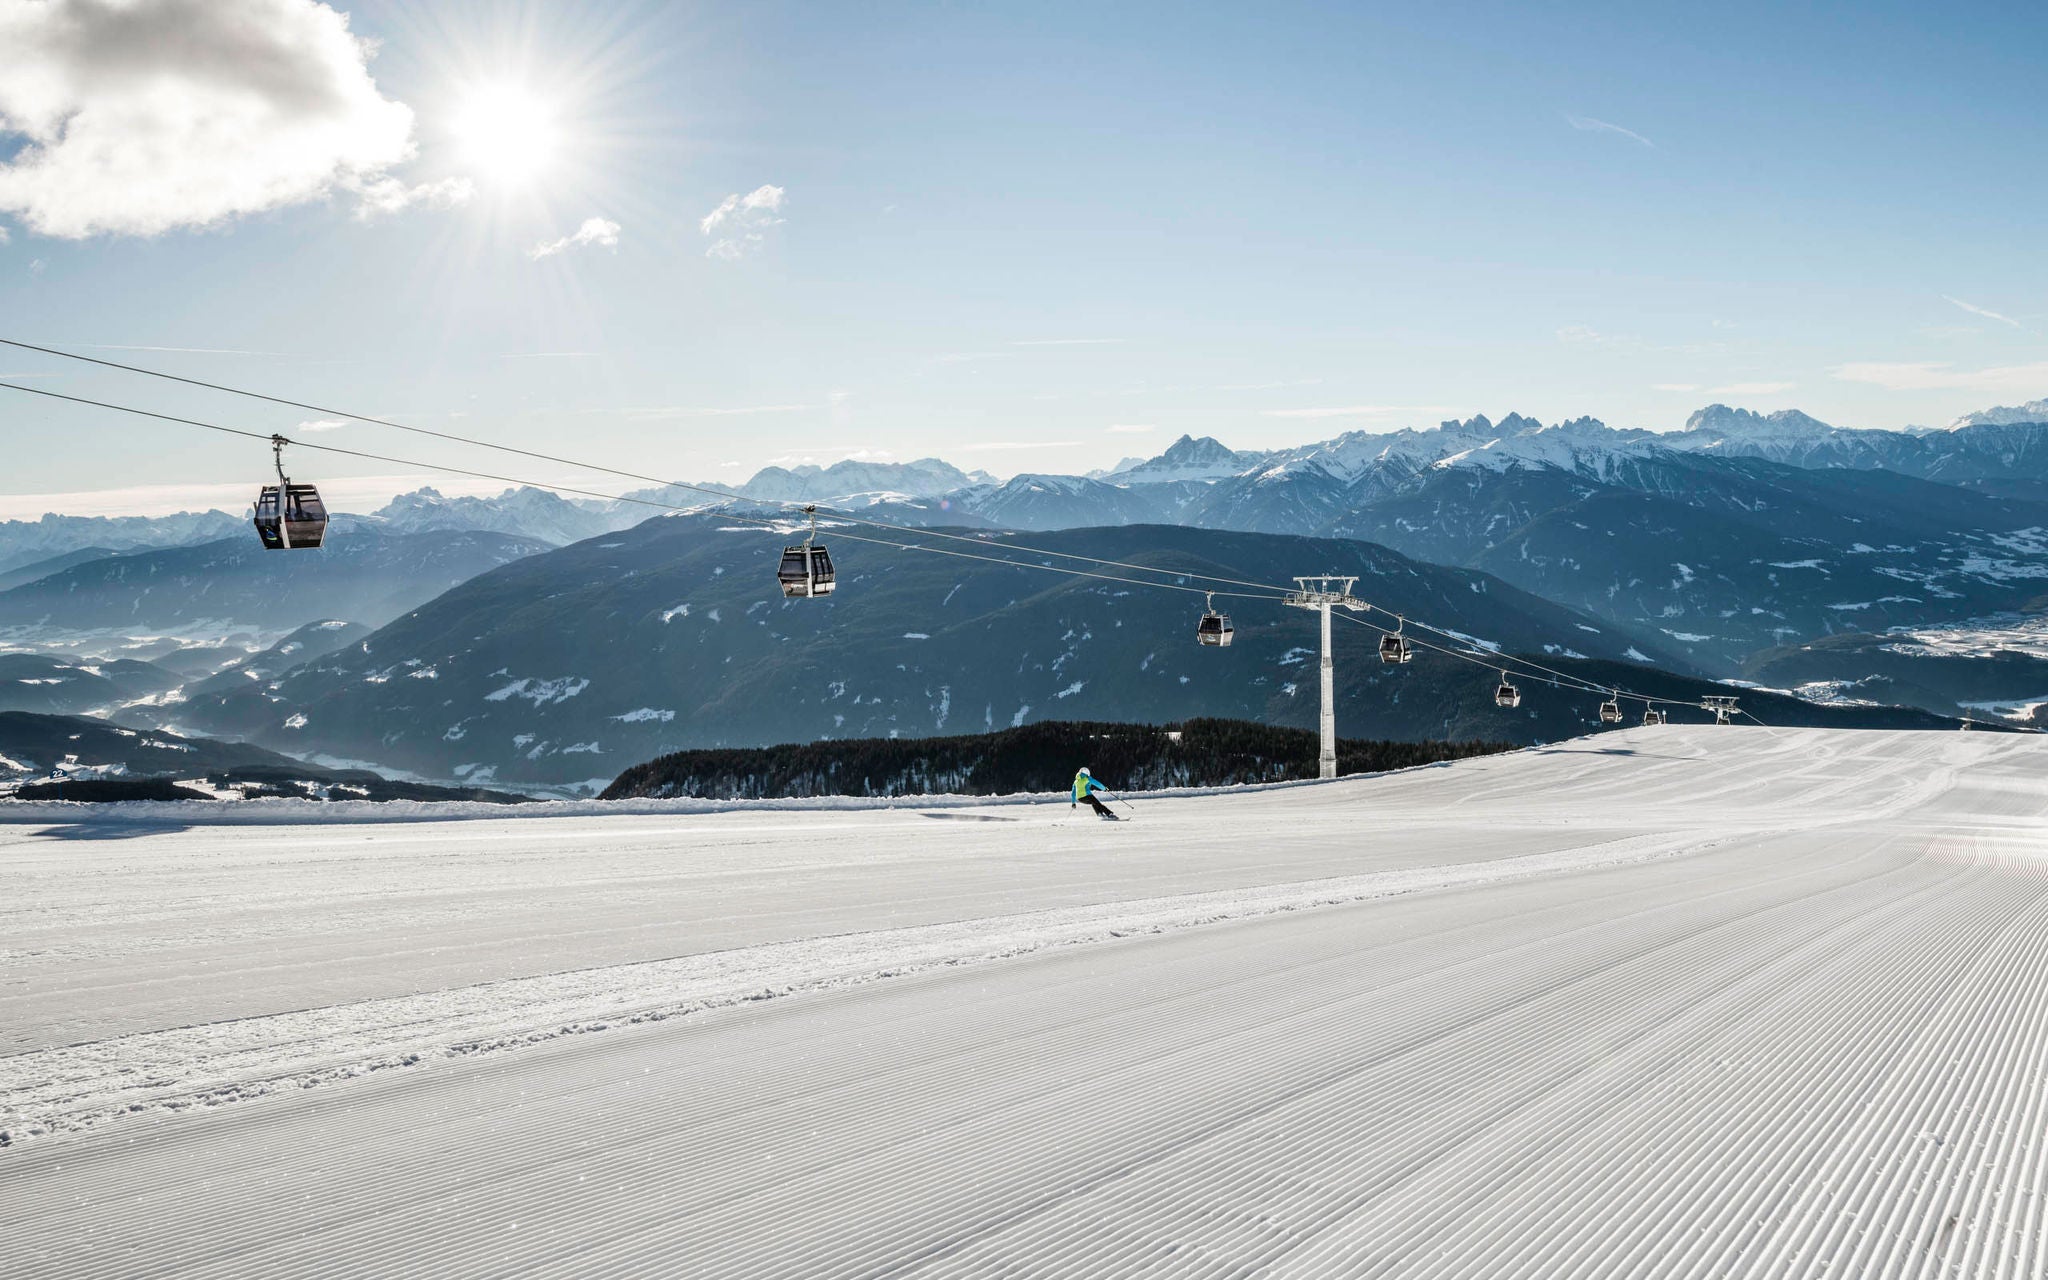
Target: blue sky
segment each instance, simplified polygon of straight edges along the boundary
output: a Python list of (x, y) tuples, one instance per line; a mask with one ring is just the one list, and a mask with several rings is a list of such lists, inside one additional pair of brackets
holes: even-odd
[[(1706, 402), (1804, 410), (1845, 426), (1937, 425), (1967, 410), (2048, 395), (2048, 268), (2043, 259), (2041, 6), (1290, 5), (338, 5), (375, 55), (254, 75), (245, 36), (325, 21), (302, 0), (137, 0), (190, 39), (141, 40), (112, 77), (88, 58), (38, 100), (0, 87), (14, 174), (0, 174), (0, 334), (682, 479), (737, 479), (770, 462), (935, 455), (993, 471), (1090, 469), (1194, 433), (1253, 448), (1509, 411), (1669, 430)], [(260, 446), (10, 396), (0, 400), (8, 515), (40, 506), (92, 511), (91, 490), (129, 490), (108, 504), (234, 506), (268, 461)], [(0, 370), (47, 388), (288, 433), (309, 417), (8, 352)], [(350, 424), (308, 438), (557, 481), (578, 477)], [(296, 470), (388, 490), (424, 480), (404, 467), (308, 458)], [(92, 167), (28, 171), (86, 136), (135, 159), (118, 183)], [(192, 100), (229, 117), (203, 139), (159, 133), (165, 102)], [(359, 76), (332, 115), (302, 113), (297, 75)], [(61, 33), (33, 33), (0, 56), (66, 68)]]

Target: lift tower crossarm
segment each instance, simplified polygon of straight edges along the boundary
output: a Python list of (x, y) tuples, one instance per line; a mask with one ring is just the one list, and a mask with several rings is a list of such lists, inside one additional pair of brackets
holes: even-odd
[(1334, 666), (1332, 653), (1331, 612), (1332, 608), (1343, 608), (1356, 612), (1367, 612), (1372, 607), (1350, 595), (1357, 576), (1296, 576), (1298, 588), (1283, 600), (1287, 606), (1319, 611), (1320, 616), (1321, 654), (1319, 778), (1332, 779), (1337, 776), (1335, 712), (1334, 707)]

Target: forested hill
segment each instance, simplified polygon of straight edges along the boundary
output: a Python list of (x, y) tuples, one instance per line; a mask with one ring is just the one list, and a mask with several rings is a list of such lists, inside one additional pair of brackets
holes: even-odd
[[(669, 754), (627, 770), (602, 793), (604, 799), (682, 796), (727, 799), (946, 794), (993, 795), (1064, 791), (1083, 764), (1111, 789), (1132, 792), (1170, 787), (1234, 785), (1314, 778), (1318, 770), (1316, 732), (1226, 719), (1194, 719), (1166, 726), (1109, 723), (1046, 721), (986, 734), (935, 738), (826, 741), (759, 748), (691, 750)], [(1376, 772), (1516, 749), (1511, 742), (1404, 742), (1340, 740), (1340, 773)]]
[[(996, 730), (1051, 719), (1156, 723), (1209, 716), (1313, 728), (1317, 714), (1317, 618), (1272, 599), (1218, 598), (1236, 618), (1232, 648), (1198, 646), (1194, 630), (1204, 602), (1197, 575), (1281, 584), (1302, 573), (1357, 575), (1359, 594), (1385, 610), (1428, 621), (1504, 651), (1662, 663), (1664, 650), (1648, 635), (1602, 626), (1472, 571), (1422, 564), (1368, 544), (1152, 525), (1034, 534), (1027, 545), (991, 534), (973, 550), (1007, 564), (867, 541), (836, 544), (838, 591), (819, 600), (784, 600), (773, 575), (785, 536), (708, 515), (652, 518), (633, 529), (522, 559), (468, 581), (359, 643), (213, 701), (181, 705), (179, 723), (194, 730), (479, 785), (600, 789), (627, 766), (671, 751)], [(1383, 738), (1553, 740), (1584, 731), (1593, 703), (1535, 698), (1512, 714), (1492, 705), (1492, 670), (1425, 651), (1403, 668), (1381, 668), (1375, 632), (1347, 621), (1335, 629), (1339, 724)], [(1185, 580), (1146, 585), (1046, 571), (1061, 557), (1157, 566)]]

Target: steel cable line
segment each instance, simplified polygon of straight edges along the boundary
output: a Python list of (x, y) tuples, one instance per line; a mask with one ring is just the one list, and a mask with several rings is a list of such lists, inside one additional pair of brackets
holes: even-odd
[[(792, 508), (812, 506), (857, 524), (891, 531), (980, 544), (985, 539), (933, 530), (915, 530), (866, 518), (840, 508), (798, 501), (766, 502), (706, 485), (673, 480), (384, 419), (109, 360), (0, 337), (0, 344), (132, 373), (444, 440), (642, 481), (659, 486), (683, 489), (728, 501), (748, 502)], [(1282, 592), (1291, 589), (1278, 584), (1158, 568), (1154, 566), (1011, 544), (1032, 553), (1120, 568)]]
[[(0, 344), (127, 372), (450, 441), (705, 494), (727, 501), (746, 502), (761, 501), (710, 486), (661, 478), (602, 465), (435, 430), (125, 363), (1, 337)], [(1062, 552), (1007, 541), (1004, 545), (1028, 553), (1162, 575), (1189, 578), (1285, 594), (1295, 590), (1287, 585), (1161, 568), (1157, 566)], [(855, 524), (902, 534), (987, 545), (986, 539), (934, 530), (912, 529), (860, 516), (840, 508), (796, 501), (784, 501), (774, 504), (787, 508), (814, 506)], [(1421, 620), (1411, 620), (1414, 626), (1447, 639), (1460, 640), (1459, 636)], [(1526, 666), (1560, 678), (1570, 678), (1531, 661)], [(1366, 608), (1399, 617), (1404, 616), (1362, 600)]]
[[(1409, 641), (1418, 647), (1470, 662), (1486, 669), (1501, 672), (1515, 667), (1514, 673), (1529, 678), (1548, 678), (1555, 687), (1562, 680), (1562, 686), (1573, 691), (1599, 695), (1606, 698), (1698, 708), (1699, 702), (1644, 694), (1617, 686), (1595, 684), (1583, 678), (1552, 670), (1511, 655), (1490, 653), (1476, 648), (1456, 649), (1413, 638)], [(1397, 634), (1393, 630), (1349, 614), (1342, 614), (1346, 620), (1387, 635)]]
[[(1416, 646), (1467, 661), (1486, 669), (1505, 673), (1508, 667), (1528, 667), (1549, 677), (1554, 688), (1562, 679), (1572, 691), (1598, 695), (1610, 699), (1700, 709), (1704, 704), (1697, 700), (1676, 699), (1639, 693), (1619, 686), (1601, 685), (1514, 656), (1494, 654), (1475, 648), (1458, 650), (1420, 640), (1410, 640)], [(1345, 619), (1386, 635), (1394, 635), (1396, 631), (1346, 613)], [(1752, 720), (1761, 728), (1769, 729), (1768, 725), (1747, 708), (1736, 707), (1735, 712)], [(1518, 670), (1514, 673), (1530, 678), (1530, 671)]]
[[(580, 496), (635, 504), (672, 512), (695, 513), (703, 509), (627, 495), (614, 495), (567, 485), (536, 481), (315, 442), (298, 441), (273, 433), (263, 433), (1, 381), (0, 388), (262, 441), (281, 440), (295, 447), (513, 485), (522, 485)], [(1197, 587), (1104, 574), (1081, 569), (895, 541), (836, 531), (836, 539), (971, 559), (1004, 566), (1045, 571), (1148, 588), (1242, 599), (1284, 599), (1284, 594), (1211, 591)], [(720, 511), (717, 517), (782, 531), (784, 523), (767, 518)], [(885, 529), (915, 537), (923, 532), (880, 524)], [(1014, 544), (974, 540), (978, 546), (1008, 547)]]
[[(910, 529), (827, 506), (820, 508), (850, 523), (912, 537), (941, 539), (1159, 575), (1258, 588), (1258, 593), (1215, 591), (1173, 583), (1129, 578), (837, 532), (834, 536), (849, 541), (943, 554), (1013, 567), (1036, 568), (1101, 580), (1237, 599), (1285, 599), (1294, 589), (1277, 584), (1169, 569), (927, 529)], [(676, 481), (369, 416), (0, 337), (0, 344), (318, 413), (322, 413), (426, 436), (703, 494), (729, 502), (759, 501), (708, 486)], [(534, 481), (267, 434), (0, 381), (0, 388), (261, 440), (281, 439), (303, 448), (586, 497), (682, 512), (694, 510), (674, 503)], [(1412, 644), (1499, 670), (1509, 665), (1552, 678), (1580, 691), (1625, 696), (1632, 700), (1693, 707), (1694, 703), (1655, 698), (1616, 687), (1600, 686), (1525, 658), (1502, 658), (1489, 662), (1488, 655), (1452, 649), (1411, 638)], [(1418, 629), (1464, 644), (1463, 636), (1361, 599), (1364, 610), (1389, 614)], [(727, 512), (725, 518), (779, 529), (776, 521)], [(1393, 632), (1348, 613), (1342, 616), (1387, 635)], [(786, 501), (774, 504), (788, 509), (818, 505)]]
[[(833, 512), (858, 524), (913, 537), (936, 537), (969, 542), (978, 547), (1000, 546), (1022, 552), (1173, 576), (1264, 588), (1263, 594), (1207, 590), (1175, 583), (1151, 581), (1019, 561), (1001, 557), (903, 543), (839, 532), (833, 536), (847, 540), (941, 554), (1014, 567), (1035, 568), (1126, 584), (1238, 599), (1285, 599), (1292, 589), (1278, 585), (1170, 570), (1150, 566), (1046, 550), (1016, 543), (912, 529)], [(666, 511), (685, 512), (694, 510), (677, 504), (626, 495), (614, 495), (567, 485), (529, 481), (492, 473), (284, 437), (17, 384), (0, 382), (0, 388), (263, 441), (281, 439), (302, 448), (515, 485), (522, 485), (602, 500), (626, 502)], [(658, 484), (669, 484), (656, 478), (585, 463), (572, 459), (485, 442), (223, 386), (0, 338), (0, 344), (17, 346), (300, 408), (341, 416), (460, 443), (492, 448), (570, 466), (582, 467)], [(1451, 649), (1419, 640), (1411, 640), (1425, 648), (1500, 670), (1506, 664), (1541, 673), (1586, 692), (1616, 693), (1620, 690), (1592, 686), (1583, 680), (1526, 659), (1502, 659), (1488, 663), (1485, 655)], [(1470, 643), (1446, 630), (1361, 600), (1364, 609), (1392, 615), (1419, 629), (1462, 643)], [(729, 501), (753, 501), (744, 497), (707, 487), (677, 482), (674, 486)], [(780, 528), (776, 521), (728, 512), (723, 517), (769, 528)], [(1346, 619), (1388, 634), (1387, 629), (1346, 613)], [(1649, 701), (1648, 696), (1629, 692), (1630, 699)], [(1672, 705), (1695, 705), (1662, 699)], [(786, 508), (803, 504), (781, 503)]]
[[(1368, 604), (1368, 609), (1388, 614), (1404, 621), (1409, 625), (1456, 642), (1471, 645), (1470, 641), (1455, 633), (1409, 616), (1398, 614), (1383, 607)], [(1531, 672), (1539, 673), (1554, 679), (1585, 684), (1584, 677), (1576, 677), (1526, 658), (1518, 657), (1512, 660)], [(1648, 700), (1647, 696), (1610, 686), (1588, 687), (1588, 691), (1607, 692), (1618, 692), (1632, 699)], [(1364, 623), (1386, 634), (1394, 633), (1376, 624)], [(1425, 647), (1448, 653), (1453, 651), (1425, 643)], [(1362, 618), (1350, 617), (1353, 622), (1363, 622)], [(1695, 705), (1681, 702), (1674, 705)]]

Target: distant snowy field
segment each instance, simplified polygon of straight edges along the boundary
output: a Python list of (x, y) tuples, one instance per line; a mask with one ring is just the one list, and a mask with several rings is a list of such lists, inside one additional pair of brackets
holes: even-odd
[(2044, 1275), (2043, 1205), (2048, 1069), (2048, 743), (2036, 737), (1665, 726), (1372, 779), (1139, 799), (1112, 825), (1045, 798), (496, 808), (241, 804), (233, 809), (0, 807), (0, 1199), (13, 1230), (0, 1276), (172, 1274), (979, 1274), (1674, 1275)]
[(2048, 660), (2048, 617), (2026, 617), (2011, 615), (1983, 619), (1953, 626), (1895, 630), (1890, 633), (1899, 652), (1965, 657), (1985, 657), (2002, 650), (2019, 652)]

